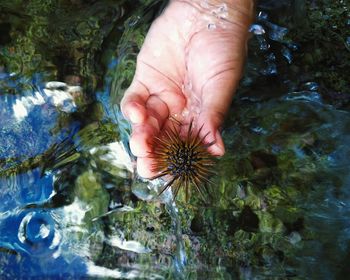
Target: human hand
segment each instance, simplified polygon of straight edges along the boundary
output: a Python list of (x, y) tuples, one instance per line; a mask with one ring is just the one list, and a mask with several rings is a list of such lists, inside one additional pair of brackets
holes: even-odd
[(149, 178), (155, 175), (152, 169), (153, 158), (149, 155), (153, 148), (153, 139), (171, 124), (170, 117), (177, 119), (181, 124), (180, 131), (185, 132), (193, 118), (196, 129), (202, 126), (201, 137), (207, 134), (206, 142), (216, 142), (208, 148), (212, 155), (220, 156), (224, 154), (224, 144), (219, 131), (230, 104), (241, 75), (246, 52), (246, 44), (248, 36), (248, 29), (253, 16), (253, 0), (182, 0), (172, 0), (160, 17), (153, 22), (138, 57), (135, 75), (130, 87), (126, 91), (121, 104), (123, 115), (132, 122), (132, 134), (130, 140), (130, 147), (132, 152), (137, 158), (137, 169), (140, 176)]

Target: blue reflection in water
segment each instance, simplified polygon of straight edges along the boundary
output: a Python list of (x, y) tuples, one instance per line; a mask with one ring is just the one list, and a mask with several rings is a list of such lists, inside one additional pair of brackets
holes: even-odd
[(0, 221), (0, 233), (1, 237), (0, 246), (0, 257), (6, 277), (11, 278), (21, 275), (21, 279), (36, 277), (41, 277), (44, 271), (46, 276), (53, 275), (57, 278), (62, 279), (68, 275), (85, 275), (86, 271), (86, 266), (85, 261), (77, 255), (73, 254), (68, 259), (66, 254), (61, 254), (62, 236), (58, 227), (59, 223), (54, 220), (50, 211), (37, 209), (29, 210), (23, 210), (16, 208), (11, 211), (3, 212)]
[(19, 253), (40, 258), (46, 258), (52, 256), (57, 249), (60, 241), (60, 235), (55, 228), (55, 223), (50, 214), (45, 211), (38, 210), (30, 211), (23, 211), (19, 210), (1, 220), (1, 229), (2, 239), (1, 244), (6, 248), (15, 250)]
[[(348, 134), (349, 115), (324, 105), (317, 83), (307, 82), (298, 88), (288, 91), (283, 90), (282, 98), (256, 104), (252, 98), (238, 100), (240, 106), (234, 110), (225, 138), (228, 148), (227, 157), (242, 157), (242, 164), (250, 160), (243, 157), (260, 149), (251, 178), (233, 169), (229, 175), (224, 168), (218, 172), (225, 180), (231, 176), (223, 186), (224, 191), (234, 191), (238, 176), (244, 176), (239, 183), (237, 195), (228, 196), (224, 193), (220, 197), (228, 206), (234, 199), (240, 199), (242, 203), (253, 203), (245, 199), (253, 194), (246, 190), (257, 182), (259, 196), (271, 187), (282, 191), (293, 188), (292, 194), (303, 194), (299, 199), (291, 198), (280, 210), (302, 208), (303, 230), (292, 224), (286, 232), (273, 232), (274, 228), (267, 228), (259, 232), (263, 248), (257, 252), (264, 264), (251, 264), (247, 254), (254, 252), (251, 245), (238, 258), (237, 267), (232, 268), (233, 255), (223, 255), (216, 264), (216, 256), (208, 256), (208, 260), (198, 260), (192, 241), (198, 239), (201, 246), (223, 249), (232, 245), (230, 254), (236, 254), (240, 248), (235, 243), (249, 241), (249, 227), (246, 238), (238, 238), (220, 247), (220, 240), (226, 233), (228, 238), (243, 229), (235, 229), (234, 220), (217, 219), (209, 213), (199, 235), (189, 229), (190, 217), (183, 221), (180, 207), (168, 199), (163, 211), (155, 191), (147, 183), (138, 187), (136, 179), (128, 177), (133, 171), (126, 145), (131, 127), (122, 117), (119, 110), (113, 110), (109, 101), (112, 79), (107, 76), (103, 91), (96, 94), (104, 108), (104, 112), (119, 127), (120, 139), (108, 146), (100, 147), (96, 144), (103, 138), (88, 131), (85, 136), (78, 129), (82, 127), (80, 121), (68, 118), (79, 109), (69, 91), (73, 89), (64, 83), (55, 82), (44, 85), (40, 75), (28, 78), (14, 74), (0, 73), (1, 102), (0, 123), (1, 178), (0, 201), (0, 260), (4, 278), (12, 279), (20, 274), (22, 278), (41, 277), (59, 279), (86, 277), (140, 278), (149, 276), (158, 277), (154, 272), (162, 271), (183, 279), (188, 271), (201, 269), (212, 270), (239, 270), (240, 276), (250, 279), (257, 277), (288, 277), (294, 273), (303, 276), (321, 272), (323, 276), (330, 280), (333, 267), (347, 250), (350, 233), (349, 215)], [(263, 66), (254, 68), (254, 75), (275, 76), (279, 75), (278, 54), (290, 65), (293, 61), (293, 52), (299, 48), (292, 42), (283, 42), (287, 29), (270, 22), (267, 13), (261, 12), (251, 29), (258, 43), (256, 50), (262, 54)], [(271, 158), (279, 157), (280, 163), (289, 162), (290, 166), (277, 167), (292, 171), (284, 178), (273, 178), (279, 186), (259, 184), (259, 179), (269, 167), (262, 156), (270, 154)], [(280, 252), (289, 254), (276, 259), (261, 251), (277, 245), (267, 239), (280, 237), (285, 248)], [(79, 164), (59, 165), (71, 155), (67, 151), (84, 153)], [(263, 217), (270, 215), (269, 207), (262, 196), (261, 201), (253, 210)], [(211, 211), (229, 210), (231, 216), (240, 209), (223, 208), (219, 202)], [(113, 58), (108, 68), (112, 73), (120, 61)], [(277, 210), (276, 221), (285, 222)], [(104, 125), (98, 120), (92, 124), (96, 127)], [(184, 232), (194, 239), (184, 240)], [(270, 94), (272, 84), (264, 86)], [(279, 44), (278, 52), (271, 44)], [(165, 215), (170, 217), (169, 228)], [(96, 160), (102, 158), (103, 166)], [(160, 235), (169, 235), (161, 240)], [(204, 213), (208, 209), (200, 208)], [(148, 224), (143, 228), (146, 219)]]
[(13, 279), (19, 275), (23, 278), (41, 277), (44, 270), (46, 275), (55, 275), (55, 279), (59, 278), (63, 279), (68, 275), (84, 275), (87, 270), (83, 260), (74, 254), (69, 258), (61, 252), (62, 238), (62, 232), (59, 228), (60, 222), (53, 217), (54, 212), (35, 206), (47, 202), (54, 193), (54, 172), (43, 173), (45, 164), (51, 158), (42, 156), (66, 139), (71, 138), (79, 123), (71, 121), (68, 126), (58, 127), (58, 120), (65, 114), (74, 112), (76, 107), (72, 98), (63, 90), (56, 87), (63, 84), (48, 84), (44, 86), (38, 75), (31, 80), (23, 78), (17, 75), (2, 73), (1, 78), (1, 87), (3, 91), (0, 97), (1, 106), (0, 117), (0, 149), (1, 153), (0, 160), (1, 172), (0, 183), (0, 258), (2, 265), (2, 277)]

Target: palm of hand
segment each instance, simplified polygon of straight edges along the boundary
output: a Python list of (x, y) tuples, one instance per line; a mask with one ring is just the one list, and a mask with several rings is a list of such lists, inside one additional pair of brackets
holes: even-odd
[[(210, 30), (206, 24), (207, 18), (203, 20), (198, 13), (194, 12), (193, 7), (188, 5), (188, 12), (181, 8), (181, 14), (176, 14), (176, 5), (172, 9), (170, 14), (166, 12), (154, 22), (148, 34), (138, 58), (135, 77), (122, 102), (122, 111), (133, 123), (133, 133), (130, 140), (130, 146), (134, 155), (138, 157), (137, 163), (138, 173), (144, 177), (154, 176), (151, 168), (152, 160), (149, 156), (152, 149), (153, 138), (169, 125), (169, 117), (173, 116), (182, 123), (183, 129), (187, 127), (191, 119), (194, 119), (196, 127), (203, 125), (202, 135), (209, 133), (207, 142), (215, 140), (216, 144), (212, 146), (210, 152), (221, 156), (224, 152), (224, 146), (218, 129), (222, 122), (231, 100), (234, 89), (239, 79), (244, 58), (245, 44), (244, 38), (234, 40), (235, 31), (239, 34), (239, 26), (231, 25)], [(179, 19), (176, 15), (185, 17)]]

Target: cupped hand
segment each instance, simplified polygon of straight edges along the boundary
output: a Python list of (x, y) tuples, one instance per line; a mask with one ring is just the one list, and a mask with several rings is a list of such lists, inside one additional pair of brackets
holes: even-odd
[(137, 158), (137, 170), (141, 177), (149, 178), (155, 175), (152, 169), (153, 160), (150, 154), (153, 149), (154, 137), (158, 136), (170, 123), (170, 118), (176, 118), (181, 124), (180, 130), (185, 131), (192, 119), (197, 129), (203, 125), (201, 137), (208, 133), (205, 142), (216, 142), (209, 148), (209, 152), (217, 156), (223, 155), (225, 150), (219, 129), (223, 122), (241, 75), (246, 52), (246, 44), (248, 36), (248, 28), (251, 22), (253, 14), (253, 0), (247, 0), (191, 0), (186, 1), (172, 0), (161, 16), (153, 22), (137, 59), (137, 64), (134, 79), (123, 97), (121, 108), (124, 115), (132, 123), (132, 134), (130, 140), (130, 147), (132, 152)]

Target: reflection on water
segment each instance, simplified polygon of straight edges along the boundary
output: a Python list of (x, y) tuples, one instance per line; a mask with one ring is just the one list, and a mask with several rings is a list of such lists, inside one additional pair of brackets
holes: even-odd
[[(181, 192), (175, 204), (170, 191), (157, 196), (161, 181), (148, 182), (137, 177), (127, 143), (130, 132), (128, 123), (121, 116), (118, 103), (133, 74), (135, 59), (149, 24), (165, 4), (161, 1), (139, 1), (135, 5), (122, 1), (99, 1), (33, 1), (21, 11), (19, 2), (0, 4), (0, 8), (13, 17), (0, 17), (0, 102), (0, 270), (2, 279), (77, 279), (83, 277), (97, 278), (198, 279), (283, 279), (287, 278), (344, 279), (350, 259), (349, 133), (350, 117), (344, 106), (326, 102), (321, 82), (314, 79), (303, 79), (303, 71), (297, 67), (300, 48), (288, 35), (288, 29), (276, 20), (274, 9), (285, 9), (289, 1), (264, 1), (251, 30), (253, 34), (246, 72), (223, 133), (227, 148), (227, 154), (218, 161), (218, 174), (212, 187), (213, 201), (205, 203), (193, 195), (187, 204)], [(55, 34), (51, 33), (55, 26), (59, 31)]]

